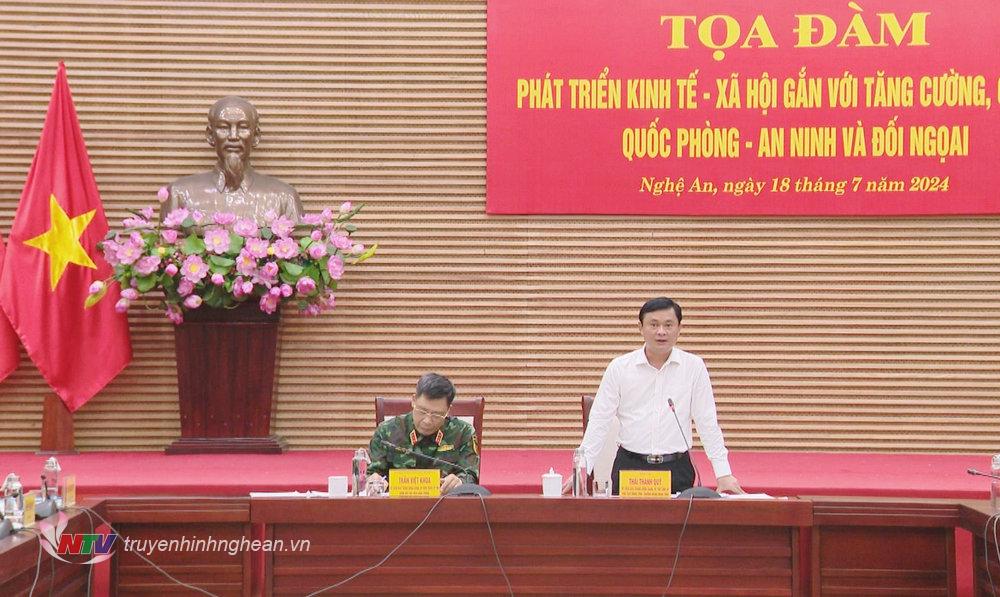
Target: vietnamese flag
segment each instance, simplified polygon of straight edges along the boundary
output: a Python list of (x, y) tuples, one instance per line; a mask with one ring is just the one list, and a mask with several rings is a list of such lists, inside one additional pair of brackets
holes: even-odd
[(88, 401), (126, 366), (132, 358), (127, 317), (114, 311), (114, 300), (103, 300), (88, 309), (84, 305), (92, 281), (108, 279), (112, 271), (95, 245), (105, 237), (108, 226), (72, 100), (64, 65), (60, 62), (44, 126), (13, 223), (0, 276), (0, 302), (29, 356), (52, 388), (72, 413)]
[[(18, 344), (17, 337), (5, 315), (0, 311), (0, 382), (15, 370), (19, 363)], [(0, 272), (2, 272), (2, 265), (5, 252), (5, 246), (1, 235), (0, 238)]]

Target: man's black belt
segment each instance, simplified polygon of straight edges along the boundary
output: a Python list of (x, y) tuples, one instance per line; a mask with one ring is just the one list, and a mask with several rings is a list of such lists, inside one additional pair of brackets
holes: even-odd
[(640, 460), (650, 464), (660, 464), (675, 461), (683, 458), (687, 456), (688, 452), (681, 452), (669, 454), (649, 454), (649, 455), (632, 452), (622, 447), (619, 448), (625, 453), (625, 455), (635, 460)]

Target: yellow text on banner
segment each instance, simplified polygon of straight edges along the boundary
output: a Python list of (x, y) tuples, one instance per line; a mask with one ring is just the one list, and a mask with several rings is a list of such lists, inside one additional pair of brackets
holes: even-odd
[(671, 495), (671, 471), (627, 471), (623, 470), (619, 472), (620, 478), (619, 496), (624, 497), (669, 499)]
[(389, 469), (389, 497), (440, 497), (441, 472), (436, 469)]

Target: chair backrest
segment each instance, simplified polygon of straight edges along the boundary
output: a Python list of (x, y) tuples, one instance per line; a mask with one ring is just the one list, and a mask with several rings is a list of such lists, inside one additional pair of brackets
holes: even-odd
[(585, 433), (589, 418), (590, 412), (594, 402), (594, 397), (589, 395), (584, 395), (581, 397), (582, 417), (582, 425)]
[[(454, 399), (450, 409), (450, 415), (470, 423), (476, 432), (476, 438), (481, 451), (482, 446), (483, 420), (485, 401), (483, 397)], [(387, 418), (408, 413), (412, 411), (412, 400), (408, 398), (385, 398), (380, 396), (375, 398), (375, 421), (377, 426)]]
[[(620, 424), (616, 417), (611, 424), (604, 445), (598, 455), (591, 474), (588, 477), (588, 493), (592, 493), (593, 487), (593, 482), (595, 478), (603, 482), (611, 482), (611, 471), (617, 451), (617, 441)], [(585, 433), (594, 400), (593, 396), (585, 395), (581, 397), (582, 427)]]

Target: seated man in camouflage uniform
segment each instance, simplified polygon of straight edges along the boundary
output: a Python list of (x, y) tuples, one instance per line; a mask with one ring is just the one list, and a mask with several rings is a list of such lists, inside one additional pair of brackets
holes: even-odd
[(447, 415), (456, 394), (454, 385), (446, 377), (428, 372), (419, 379), (412, 402), (413, 412), (386, 420), (378, 426), (370, 443), (369, 484), (384, 484), (390, 468), (406, 468), (439, 469), (442, 475), (441, 492), (446, 493), (463, 483), (478, 483), (479, 471), (479, 451), (475, 431), (469, 423)]

